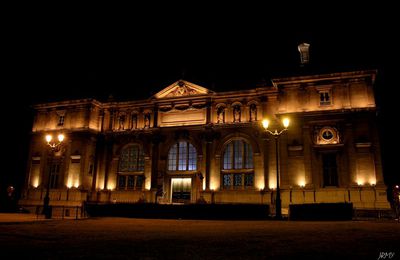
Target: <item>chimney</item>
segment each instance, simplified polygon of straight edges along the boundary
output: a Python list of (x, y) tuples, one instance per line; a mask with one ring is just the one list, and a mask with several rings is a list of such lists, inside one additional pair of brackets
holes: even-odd
[(309, 63), (310, 56), (309, 55), (309, 50), (310, 44), (306, 43), (302, 43), (298, 45), (298, 49), (300, 53), (300, 59), (302, 68), (304, 65)]

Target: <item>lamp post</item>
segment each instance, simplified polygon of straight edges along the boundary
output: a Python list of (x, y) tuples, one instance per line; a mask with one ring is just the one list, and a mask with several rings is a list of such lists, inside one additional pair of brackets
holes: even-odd
[(46, 192), (43, 203), (43, 212), (45, 216), (46, 220), (51, 218), (51, 210), (49, 206), (50, 199), (49, 194), (50, 186), (50, 182), (53, 160), (54, 155), (55, 157), (55, 152), (59, 151), (60, 149), (65, 136), (63, 134), (59, 134), (57, 137), (58, 141), (53, 141), (53, 136), (49, 134), (45, 137), (47, 144), (50, 148), (51, 151), (49, 163), (49, 171), (47, 183)]
[(274, 137), (275, 141), (276, 165), (276, 204), (275, 202), (276, 209), (276, 213), (275, 215), (276, 219), (282, 219), (281, 195), (280, 192), (280, 184), (279, 163), (279, 138), (281, 134), (288, 130), (288, 127), (290, 122), (288, 118), (284, 118), (282, 121), (284, 127), (283, 129), (279, 131), (276, 128), (275, 131), (271, 131), (268, 129), (269, 125), (269, 120), (265, 118), (262, 122), (262, 125), (266, 132), (270, 134)]

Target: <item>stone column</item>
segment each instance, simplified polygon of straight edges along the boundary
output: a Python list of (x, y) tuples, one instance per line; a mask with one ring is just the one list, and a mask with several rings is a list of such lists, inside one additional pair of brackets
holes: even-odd
[(278, 153), (279, 157), (279, 163), (280, 179), (280, 183), (281, 189), (286, 189), (290, 184), (290, 179), (288, 171), (288, 164), (289, 162), (287, 145), (288, 141), (288, 133), (286, 132), (280, 136), (278, 141), (279, 143), (279, 149)]
[(312, 177), (312, 149), (311, 150), (312, 144), (310, 126), (308, 125), (303, 125), (303, 148), (304, 162), (305, 178), (305, 182), (306, 186), (308, 186), (314, 183), (314, 181)]
[(345, 139), (343, 140), (347, 140), (347, 147), (346, 147), (348, 167), (348, 180), (347, 184), (350, 186), (357, 185), (356, 181), (357, 175), (357, 165), (356, 167), (357, 160), (357, 156), (354, 145), (353, 129), (353, 125), (351, 123), (347, 123), (345, 126), (344, 136), (341, 137)]
[(352, 108), (351, 107), (351, 101), (350, 96), (349, 83), (344, 83), (343, 86), (343, 98), (342, 96), (343, 100), (343, 108), (348, 109)]
[(158, 127), (158, 109), (155, 105), (154, 109), (153, 118), (153, 126), (154, 128)]
[(372, 145), (373, 143), (372, 149), (374, 160), (375, 165), (376, 185), (384, 185), (384, 181), (382, 169), (381, 150), (378, 135), (378, 131), (375, 124), (371, 124), (372, 138)]
[(113, 145), (111, 140), (107, 140), (106, 142), (105, 161), (105, 169), (104, 184), (104, 188), (107, 189), (109, 188), (108, 185), (109, 174), (111, 166), (112, 158), (112, 149)]
[(105, 114), (103, 110), (102, 109), (99, 113), (98, 118), (98, 126), (97, 130), (98, 128), (102, 133), (104, 129), (104, 114)]
[(263, 158), (264, 176), (264, 188), (267, 189), (269, 188), (269, 155), (268, 151), (270, 151), (270, 143), (266, 135), (266, 133), (263, 133), (262, 144), (263, 142), (263, 151), (262, 149), (263, 154)]
[(159, 147), (161, 140), (161, 136), (159, 133), (155, 133), (152, 137), (151, 141), (152, 145), (151, 160), (151, 189), (157, 190), (157, 181), (158, 173), (159, 151)]
[(114, 118), (115, 112), (114, 110), (110, 110), (109, 115), (110, 113), (109, 120), (109, 129), (107, 129), (111, 131), (113, 130), (114, 122)]
[(91, 187), (91, 191), (94, 192), (96, 191), (96, 185), (98, 173), (98, 168), (100, 168), (99, 165), (102, 160), (100, 160), (101, 156), (101, 149), (102, 143), (100, 139), (102, 137), (98, 137), (98, 138), (95, 142), (94, 140), (95, 152), (93, 162), (92, 181)]
[(205, 154), (205, 166), (206, 190), (209, 190), (210, 188), (210, 179), (211, 159), (211, 148), (213, 141), (215, 137), (215, 134), (211, 127), (205, 130), (204, 135), (204, 141), (206, 149)]

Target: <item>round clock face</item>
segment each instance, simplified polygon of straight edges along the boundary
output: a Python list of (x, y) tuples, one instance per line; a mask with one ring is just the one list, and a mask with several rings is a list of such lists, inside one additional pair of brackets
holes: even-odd
[(322, 133), (322, 138), (326, 140), (326, 141), (330, 141), (334, 136), (334, 135), (331, 130), (326, 129), (326, 131), (325, 129)]

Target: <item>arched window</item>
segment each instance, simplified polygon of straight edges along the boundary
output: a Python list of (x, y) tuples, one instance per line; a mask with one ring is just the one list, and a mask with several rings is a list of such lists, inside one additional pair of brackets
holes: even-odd
[(168, 156), (168, 171), (190, 171), (197, 170), (197, 154), (196, 150), (193, 145), (186, 141), (180, 141), (172, 146), (169, 151)]
[(251, 145), (243, 140), (232, 140), (226, 147), (224, 153), (224, 160), (223, 169), (253, 169), (253, 154)]
[(130, 145), (122, 149), (119, 162), (118, 175), (118, 189), (142, 189), (144, 178), (143, 174), (144, 172), (144, 155), (142, 147), (138, 145)]
[(226, 145), (223, 155), (222, 172), (222, 185), (224, 189), (242, 189), (249, 188), (254, 186), (254, 176), (253, 155), (252, 146), (244, 140), (234, 140)]
[(138, 145), (132, 145), (125, 147), (121, 152), (121, 153), (119, 165), (119, 171), (122, 172), (144, 171), (144, 156), (143, 149)]

